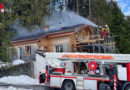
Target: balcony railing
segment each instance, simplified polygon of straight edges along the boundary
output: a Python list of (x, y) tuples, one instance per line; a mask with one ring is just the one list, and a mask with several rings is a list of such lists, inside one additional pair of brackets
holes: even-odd
[(81, 42), (85, 43), (89, 42), (87, 43), (92, 42), (103, 41), (109, 43), (115, 42), (114, 41), (114, 37), (112, 36), (107, 36), (107, 37), (99, 35), (89, 35), (91, 36), (87, 36), (83, 38), (80, 38), (82, 37), (77, 38), (78, 43), (83, 43)]

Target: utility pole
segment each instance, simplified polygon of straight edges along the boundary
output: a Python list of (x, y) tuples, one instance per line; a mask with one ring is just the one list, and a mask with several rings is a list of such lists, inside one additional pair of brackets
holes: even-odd
[(77, 14), (79, 14), (79, 3), (78, 5), (79, 1), (77, 0), (76, 0), (76, 4), (77, 10)]

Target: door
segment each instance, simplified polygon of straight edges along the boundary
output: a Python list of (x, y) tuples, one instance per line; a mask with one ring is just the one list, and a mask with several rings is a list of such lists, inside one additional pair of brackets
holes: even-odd
[(19, 47), (18, 50), (18, 59), (22, 59), (22, 47)]

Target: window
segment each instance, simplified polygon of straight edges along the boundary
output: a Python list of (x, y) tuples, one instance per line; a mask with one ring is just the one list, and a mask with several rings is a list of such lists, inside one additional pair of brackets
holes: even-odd
[(25, 46), (25, 51), (26, 55), (30, 55), (31, 53), (31, 46)]
[(43, 45), (44, 46), (39, 46), (39, 49), (37, 50), (42, 50), (46, 51), (47, 49), (47, 47)]
[(63, 46), (61, 45), (57, 45), (55, 46), (56, 52), (63, 52)]

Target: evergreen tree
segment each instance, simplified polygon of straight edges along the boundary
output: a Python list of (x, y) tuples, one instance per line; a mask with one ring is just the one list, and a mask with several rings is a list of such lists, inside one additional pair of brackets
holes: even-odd
[[(79, 13), (79, 15), (83, 16), (82, 16), (87, 18), (89, 16), (89, 0), (68, 0), (68, 4), (67, 4), (69, 10), (71, 10)], [(77, 8), (78, 8), (78, 9)], [(77, 11), (78, 10), (78, 11)]]
[[(130, 46), (130, 16), (128, 16), (127, 15), (126, 20), (125, 26), (126, 30), (127, 42), (127, 46)], [(130, 47), (128, 47), (126, 52), (129, 53), (130, 53)]]
[(125, 28), (126, 26), (127, 37), (129, 40), (130, 42), (130, 37), (129, 39), (130, 35), (130, 16), (128, 16), (127, 15), (126, 20), (125, 26), (126, 24)]
[(41, 25), (41, 22), (42, 24), (44, 18), (43, 17), (48, 13), (49, 1), (47, 0), (4, 0), (0, 1), (0, 3), (3, 3), (5, 11), (5, 13), (0, 13), (0, 59), (2, 59), (4, 61), (8, 61), (9, 59), (9, 57), (7, 53), (9, 47), (11, 46), (10, 41), (10, 40), (12, 33), (10, 26), (12, 24), (17, 20), (18, 20), (22, 21), (25, 27), (30, 28), (31, 24), (32, 25), (38, 24), (36, 25)]
[[(86, 12), (78, 12), (80, 13), (78, 14), (82, 15), (82, 13), (84, 13), (88, 16), (89, 16), (89, 12), (91, 12), (91, 19), (89, 19), (95, 23), (95, 24), (103, 26), (106, 24), (108, 24), (110, 28), (111, 34), (115, 36), (116, 47), (119, 51), (121, 53), (130, 53), (130, 38), (129, 40), (130, 34), (130, 17), (126, 17), (128, 18), (126, 20), (124, 15), (117, 4), (117, 2), (112, 1), (114, 0), (109, 1), (105, 0), (80, 0), (78, 1), (82, 2), (86, 1), (87, 5)], [(74, 8), (78, 8), (76, 6), (76, 0), (69, 0), (68, 8), (75, 11), (77, 10)], [(81, 10), (84, 8), (78, 7), (80, 11)], [(89, 11), (90, 10), (92, 11)]]
[(128, 53), (126, 52), (128, 48), (127, 43), (127, 36), (125, 26), (125, 19), (123, 14), (118, 6), (116, 2), (112, 2), (113, 6), (112, 4), (112, 8), (111, 15), (112, 13), (111, 22), (109, 24), (111, 31), (112, 34), (117, 35), (115, 38), (116, 42), (116, 46), (119, 50), (121, 53)]

